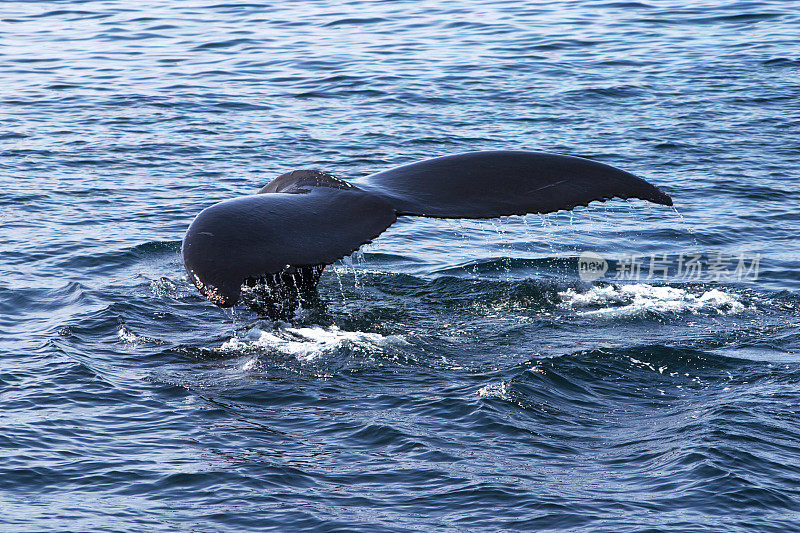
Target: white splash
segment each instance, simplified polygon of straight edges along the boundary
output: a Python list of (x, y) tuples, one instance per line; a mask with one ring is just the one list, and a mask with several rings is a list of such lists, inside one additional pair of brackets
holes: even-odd
[(124, 343), (132, 347), (135, 347), (141, 344), (148, 343), (152, 343), (161, 344), (163, 341), (153, 338), (137, 334), (124, 325), (119, 325), (117, 332), (117, 338)]
[(509, 395), (510, 387), (510, 383), (507, 381), (502, 381), (495, 383), (491, 383), (486, 385), (477, 391), (477, 393), (480, 398), (489, 399), (494, 398), (509, 401), (510, 397)]
[(131, 344), (136, 344), (140, 341), (140, 337), (134, 333), (129, 329), (123, 325), (120, 325), (118, 329), (117, 334), (118, 338), (123, 342)]
[[(255, 327), (240, 337), (234, 337), (224, 343), (220, 348), (227, 351), (268, 350), (293, 356), (305, 362), (343, 350), (357, 351), (368, 353), (381, 350), (389, 344), (404, 344), (405, 340), (400, 336), (385, 336), (374, 333), (344, 331), (335, 326), (325, 327), (315, 325), (308, 327), (291, 327), (280, 325), (269, 332)], [(254, 359), (245, 364), (252, 368)]]
[(612, 318), (638, 316), (648, 313), (666, 314), (710, 312), (721, 314), (734, 314), (746, 309), (745, 305), (734, 295), (715, 289), (693, 293), (686, 289), (664, 286), (655, 286), (647, 284), (632, 284), (628, 285), (617, 285), (595, 286), (585, 292), (579, 292), (571, 288), (558, 293), (561, 299), (560, 306), (568, 309), (596, 308), (578, 312), (582, 315), (594, 315)]

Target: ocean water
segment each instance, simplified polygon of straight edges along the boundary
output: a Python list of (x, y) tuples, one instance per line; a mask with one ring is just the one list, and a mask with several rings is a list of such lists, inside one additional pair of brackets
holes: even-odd
[[(740, 531), (800, 531), (800, 79), (800, 3), (789, 1), (322, 2), (91, 1), (0, 4), (0, 528), (9, 531)], [(349, 179), (429, 157), (490, 148), (540, 150), (589, 157), (641, 175), (674, 196), (675, 209), (634, 201), (615, 201), (550, 215), (467, 221), (403, 218), (372, 244), (325, 270), (317, 295), (293, 315), (274, 320), (241, 307), (225, 312), (203, 299), (187, 280), (179, 254), (182, 235), (198, 211), (223, 199), (253, 192), (277, 175), (296, 168), (318, 168)], [(581, 256), (608, 269), (598, 280), (582, 276)]]

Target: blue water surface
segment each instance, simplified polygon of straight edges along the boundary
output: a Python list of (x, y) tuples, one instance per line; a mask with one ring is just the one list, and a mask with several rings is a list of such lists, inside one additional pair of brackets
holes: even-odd
[[(2, 531), (669, 531), (800, 531), (800, 132), (800, 4), (792, 1), (467, 1), (120, 2), (91, 0), (66, 2), (7, 2), (0, 5), (0, 525)], [(469, 221), (402, 218), (374, 243), (325, 270), (317, 297), (280, 321), (242, 307), (223, 312), (202, 298), (187, 280), (179, 254), (182, 235), (198, 211), (220, 200), (254, 192), (278, 174), (297, 168), (318, 168), (349, 179), (425, 158), (489, 148), (539, 150), (589, 157), (642, 175), (674, 196), (675, 209), (639, 201), (599, 203), (567, 213)], [(609, 261), (606, 276), (589, 282), (579, 276), (578, 257), (590, 252)], [(694, 255), (701, 270), (678, 269)]]

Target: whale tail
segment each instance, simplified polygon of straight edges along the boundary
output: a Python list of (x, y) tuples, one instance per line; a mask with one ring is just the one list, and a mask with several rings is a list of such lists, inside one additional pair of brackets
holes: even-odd
[(324, 267), (349, 254), (378, 236), (400, 216), (418, 216), (442, 218), (486, 218), (533, 213), (548, 213), (613, 198), (637, 198), (664, 205), (673, 205), (670, 196), (641, 178), (602, 163), (575, 157), (533, 152), (498, 151), (494, 152), (474, 152), (432, 159), (399, 167), (347, 182), (324, 172), (309, 170), (294, 171), (276, 178), (256, 194), (223, 201), (202, 211), (191, 224), (183, 241), (182, 255), (189, 278), (205, 297), (220, 307), (230, 307), (239, 300), (242, 285), (265, 284), (274, 298), (287, 298), (287, 292), (306, 290), (315, 286)]
[(584, 206), (593, 201), (604, 201), (616, 197), (624, 199), (637, 198), (664, 205), (673, 205), (669, 195), (637, 176), (605, 164), (582, 158), (544, 153), (516, 151), (494, 151), (490, 152), (474, 152), (436, 158), (395, 168), (351, 181), (358, 187), (377, 195), (389, 202), (399, 214), (443, 218), (487, 218), (534, 213), (542, 214)]

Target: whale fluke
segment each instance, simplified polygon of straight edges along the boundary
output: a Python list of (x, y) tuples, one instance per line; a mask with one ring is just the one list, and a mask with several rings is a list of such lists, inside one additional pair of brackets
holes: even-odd
[(243, 282), (276, 276), (276, 280), (283, 280), (299, 271), (330, 264), (351, 253), (380, 234), (396, 220), (395, 210), (379, 197), (354, 188), (342, 189), (324, 186), (312, 186), (303, 192), (259, 194), (239, 197), (221, 202), (202, 211), (191, 224), (183, 240), (182, 257), (190, 279), (205, 297), (220, 307), (229, 307), (237, 303)]
[(534, 213), (544, 214), (617, 197), (624, 199), (635, 198), (672, 206), (671, 198), (655, 186), (629, 173), (605, 164), (582, 158), (544, 153), (517, 151), (492, 151), (467, 153), (436, 158), (406, 165), (353, 180), (353, 185), (386, 199), (400, 214), (441, 218), (487, 218)]
[(515, 151), (470, 152), (436, 158), (391, 169), (348, 182), (316, 170), (293, 171), (274, 179), (256, 194), (223, 201), (203, 210), (191, 224), (183, 240), (182, 257), (190, 279), (205, 297), (220, 307), (230, 307), (239, 300), (242, 285), (261, 282), (281, 288), (274, 294), (285, 295), (287, 289), (298, 291), (314, 287), (324, 266), (350, 254), (379, 235), (401, 215), (447, 218), (485, 218), (532, 213), (547, 213), (614, 198), (637, 198), (664, 205), (672, 205), (671, 198), (655, 186), (629, 173), (601, 163), (581, 158), (543, 153)]

